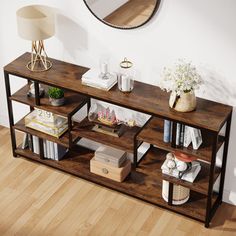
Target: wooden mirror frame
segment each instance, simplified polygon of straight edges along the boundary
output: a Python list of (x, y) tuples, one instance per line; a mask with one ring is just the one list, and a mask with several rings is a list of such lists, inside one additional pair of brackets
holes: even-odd
[(119, 29), (125, 30), (134, 29), (141, 27), (150, 21), (153, 17), (159, 8), (161, 1), (162, 0), (156, 0), (156, 4), (151, 15), (150, 15), (148, 19), (139, 25), (131, 27), (122, 27), (110, 24), (97, 16), (91, 9), (87, 3), (86, 0), (83, 0), (86, 6), (92, 14), (93, 16), (106, 25), (107, 25), (114, 28)]

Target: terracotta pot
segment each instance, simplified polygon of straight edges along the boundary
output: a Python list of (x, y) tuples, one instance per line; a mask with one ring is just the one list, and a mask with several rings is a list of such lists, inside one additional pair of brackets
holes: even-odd
[[(196, 97), (194, 92), (192, 91), (193, 92), (183, 93), (179, 96), (177, 96), (172, 92), (171, 94), (169, 103), (170, 107), (171, 107), (177, 111), (182, 112), (188, 112), (192, 111), (196, 109)], [(173, 101), (173, 97), (176, 96), (174, 104)]]

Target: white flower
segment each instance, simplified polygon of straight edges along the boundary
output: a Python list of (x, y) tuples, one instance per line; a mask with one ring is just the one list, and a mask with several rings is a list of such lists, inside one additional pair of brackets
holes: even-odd
[(186, 62), (182, 59), (179, 59), (177, 63), (171, 68), (168, 68), (164, 67), (163, 71), (162, 80), (160, 84), (160, 86), (162, 90), (166, 90), (167, 92), (171, 91), (175, 91), (179, 96), (182, 93), (191, 92), (197, 89), (199, 89), (200, 86), (203, 82), (201, 76), (197, 72), (196, 67), (192, 65), (191, 64), (190, 62)]

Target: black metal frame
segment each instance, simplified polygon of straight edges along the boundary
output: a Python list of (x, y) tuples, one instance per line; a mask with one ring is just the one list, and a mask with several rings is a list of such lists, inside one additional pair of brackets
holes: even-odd
[(153, 17), (159, 8), (161, 1), (162, 0), (156, 0), (156, 4), (154, 8), (152, 13), (148, 19), (141, 24), (137, 26), (131, 27), (121, 27), (114, 25), (108, 23), (97, 16), (91, 9), (87, 3), (86, 0), (83, 0), (85, 4), (88, 9), (92, 14), (93, 16), (106, 25), (117, 29), (126, 30), (135, 29), (141, 27), (150, 21)]

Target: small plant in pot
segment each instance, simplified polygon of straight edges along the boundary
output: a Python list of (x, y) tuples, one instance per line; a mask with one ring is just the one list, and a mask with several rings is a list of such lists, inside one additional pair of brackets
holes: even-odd
[(51, 105), (56, 106), (61, 106), (65, 103), (64, 92), (62, 89), (53, 87), (50, 87), (48, 91), (49, 100), (51, 104)]

